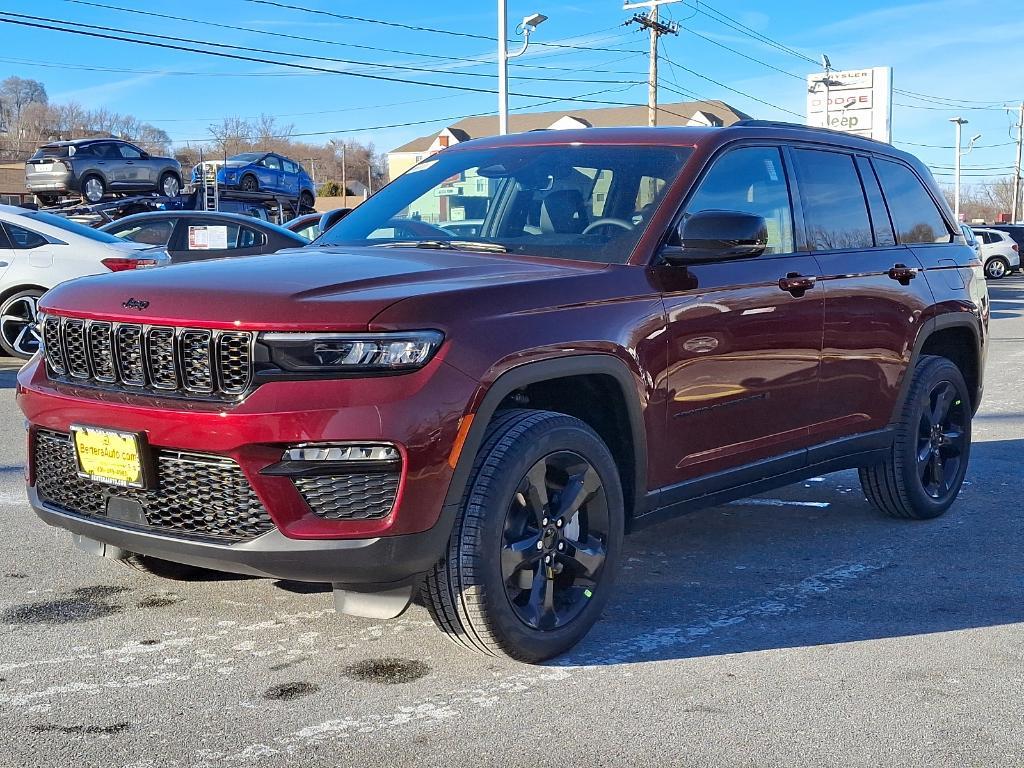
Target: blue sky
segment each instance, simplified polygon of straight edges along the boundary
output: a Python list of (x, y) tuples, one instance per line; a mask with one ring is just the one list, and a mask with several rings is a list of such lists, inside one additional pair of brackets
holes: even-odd
[[(311, 74), (255, 62), (230, 61), (186, 52), (0, 25), (0, 76), (12, 74), (44, 80), (52, 99), (131, 113), (165, 129), (176, 142), (208, 139), (207, 126), (222, 117), (273, 114), (299, 132), (334, 131), (387, 149), (443, 127), (446, 118), (495, 110), (495, 96), (330, 74)], [(712, 8), (815, 60), (825, 51), (837, 69), (892, 65), (896, 89), (942, 97), (943, 101), (896, 94), (893, 121), (893, 140), (951, 148), (904, 146), (934, 166), (952, 166), (953, 129), (947, 119), (959, 114), (971, 120), (965, 135), (983, 134), (978, 147), (963, 163), (992, 170), (965, 171), (970, 174), (1002, 174), (1014, 157), (1009, 132), (1013, 119), (999, 105), (1024, 99), (1024, 70), (1016, 62), (1024, 27), (1019, 0), (947, 0), (907, 3), (868, 0), (846, 3), (715, 0)], [(245, 0), (177, 0), (173, 3), (107, 0), (97, 2), (176, 16), (169, 20), (61, 0), (0, 0), (0, 10), (152, 33), (289, 52), (288, 60), (311, 66), (494, 89), (493, 45), (485, 40), (341, 20)], [(628, 16), (617, 0), (566, 3), (555, 0), (508, 0), (510, 20), (541, 10), (551, 18), (535, 35), (535, 42), (603, 48), (595, 51), (536, 46), (512, 68), (511, 91), (552, 98), (572, 96), (635, 103), (646, 101), (646, 38), (634, 27), (620, 26)], [(665, 11), (685, 27), (678, 37), (663, 38), (666, 57), (693, 72), (663, 64), (666, 83), (705, 98), (721, 99), (757, 117), (795, 120), (804, 110), (806, 87), (798, 80), (764, 65), (802, 76), (815, 69), (807, 62), (716, 21), (697, 0), (684, 0)], [(374, 4), (349, 0), (281, 0), (287, 4), (493, 37), (497, 14), (492, 0), (442, 4), (396, 0)], [(428, 120), (431, 124), (363, 131), (359, 128)], [(776, 106), (767, 106), (699, 76), (703, 75)], [(379, 65), (426, 67), (428, 73), (386, 69)], [(534, 104), (539, 98), (512, 97), (512, 108)], [(748, 60), (703, 38), (734, 48), (763, 63)], [(573, 112), (572, 102), (541, 107)], [(231, 29), (188, 22), (185, 18), (226, 25)], [(397, 53), (359, 49), (359, 45), (401, 51)], [(685, 99), (663, 91), (662, 101)], [(322, 57), (352, 60), (353, 64), (324, 61)], [(89, 71), (69, 67), (93, 67), (120, 71)], [(282, 37), (317, 38), (334, 44)], [(235, 29), (247, 26), (273, 35)]]

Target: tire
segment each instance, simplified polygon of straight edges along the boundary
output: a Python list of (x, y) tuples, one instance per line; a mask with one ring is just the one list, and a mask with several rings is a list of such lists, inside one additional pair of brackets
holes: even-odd
[(80, 185), (82, 199), (88, 203), (96, 203), (101, 202), (106, 193), (106, 186), (103, 180), (100, 176), (91, 173), (82, 179)]
[(987, 279), (997, 280), (1002, 278), (1010, 272), (1009, 263), (1004, 257), (993, 257), (986, 262), (984, 268), (985, 275)]
[(250, 192), (254, 192), (258, 191), (259, 187), (258, 181), (256, 177), (250, 174), (246, 174), (241, 178), (239, 186), (242, 191)]
[(960, 491), (970, 458), (972, 409), (970, 393), (959, 369), (947, 358), (923, 355), (914, 370), (909, 393), (895, 425), (896, 433), (889, 457), (883, 463), (858, 470), (865, 497), (878, 510), (893, 517), (908, 519), (929, 519), (941, 515), (952, 505)]
[[(573, 647), (593, 626), (609, 598), (621, 550), (624, 525), (624, 508), (619, 474), (609, 449), (589, 426), (575, 418), (554, 412), (517, 409), (496, 414), (477, 455), (445, 557), (427, 576), (421, 596), (437, 626), (456, 643), (479, 652), (534, 663), (557, 656)], [(576, 502), (558, 510), (568, 487)]]
[(127, 558), (118, 561), (127, 568), (161, 578), (176, 581), (207, 581), (228, 578), (238, 578), (233, 574), (228, 574), (195, 566), (168, 561), (153, 557), (130, 553)]
[(38, 299), (43, 295), (43, 291), (36, 289), (26, 289), (10, 295), (0, 303), (0, 347), (8, 355), (27, 360), (39, 349), (38, 337), (34, 331), (34, 326)]
[(315, 202), (314, 196), (309, 191), (304, 191), (300, 193), (298, 201), (300, 212), (313, 209)]
[(181, 181), (177, 174), (170, 172), (165, 172), (160, 178), (158, 185), (158, 192), (163, 195), (169, 197), (175, 197), (180, 193), (182, 186)]

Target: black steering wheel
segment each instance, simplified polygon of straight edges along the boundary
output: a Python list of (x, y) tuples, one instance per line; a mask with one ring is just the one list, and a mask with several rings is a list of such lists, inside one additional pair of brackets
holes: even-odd
[(606, 226), (613, 226), (618, 227), (627, 231), (631, 231), (635, 228), (633, 224), (623, 219), (608, 217), (596, 219), (592, 222), (583, 230), (582, 234), (588, 234), (599, 227)]

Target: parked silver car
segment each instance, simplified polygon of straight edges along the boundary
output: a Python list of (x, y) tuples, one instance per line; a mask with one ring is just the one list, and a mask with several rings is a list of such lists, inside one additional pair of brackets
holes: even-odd
[(168, 196), (176, 196), (182, 188), (181, 165), (174, 158), (155, 157), (126, 141), (107, 138), (55, 142), (42, 145), (26, 163), (26, 185), (45, 205), (54, 202), (61, 196), (78, 192), (86, 202), (99, 202), (107, 194), (117, 192), (144, 192), (155, 191)]

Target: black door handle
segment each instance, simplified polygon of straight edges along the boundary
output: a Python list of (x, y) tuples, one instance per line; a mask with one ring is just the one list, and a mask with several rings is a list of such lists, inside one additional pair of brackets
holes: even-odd
[(909, 285), (910, 280), (916, 277), (919, 271), (917, 268), (912, 268), (902, 264), (898, 263), (891, 268), (888, 272), (889, 278), (897, 281), (903, 285)]
[(784, 277), (779, 279), (779, 289), (789, 292), (795, 297), (802, 297), (806, 291), (812, 289), (816, 283), (816, 278), (813, 276), (805, 276), (795, 272), (790, 272)]

